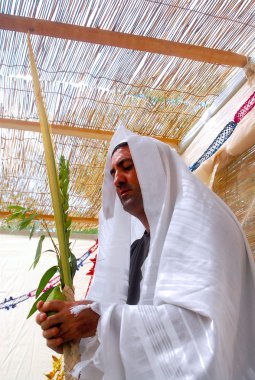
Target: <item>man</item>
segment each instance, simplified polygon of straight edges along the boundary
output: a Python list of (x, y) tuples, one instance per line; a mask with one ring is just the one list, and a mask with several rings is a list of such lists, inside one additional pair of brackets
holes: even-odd
[[(64, 342), (81, 340), (82, 363), (77, 366), (73, 374), (80, 375), (80, 379), (129, 380), (168, 380), (173, 379), (198, 380), (255, 380), (255, 340), (254, 263), (243, 233), (236, 219), (226, 205), (191, 175), (178, 157), (168, 146), (150, 138), (137, 136), (121, 127), (113, 137), (107, 159), (103, 190), (103, 207), (100, 215), (99, 238), (99, 253), (94, 280), (88, 297), (93, 302), (90, 307), (75, 315), (70, 312), (70, 307), (78, 304), (86, 304), (91, 301), (39, 303), (38, 308), (40, 312), (37, 318), (49, 346), (58, 351)], [(56, 309), (57, 314), (47, 318), (45, 312)], [(137, 242), (136, 238), (145, 231), (146, 237)], [(123, 140), (129, 145), (121, 144), (114, 150)], [(130, 256), (130, 246), (133, 242)]]

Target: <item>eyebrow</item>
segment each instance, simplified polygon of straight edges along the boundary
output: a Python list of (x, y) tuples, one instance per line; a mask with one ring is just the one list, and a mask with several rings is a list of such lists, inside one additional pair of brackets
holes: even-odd
[[(132, 158), (124, 158), (117, 163), (117, 167), (119, 167), (123, 166), (124, 163), (128, 161), (130, 161), (132, 164), (133, 162)], [(115, 169), (113, 167), (110, 171), (110, 175), (113, 175), (115, 173)]]

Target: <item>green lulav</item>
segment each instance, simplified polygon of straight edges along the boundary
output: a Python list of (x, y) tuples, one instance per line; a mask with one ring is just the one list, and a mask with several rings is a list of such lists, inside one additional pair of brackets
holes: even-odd
[(55, 162), (55, 158), (52, 141), (51, 140), (50, 127), (48, 121), (40, 86), (39, 78), (36, 66), (29, 34), (28, 35), (28, 44), (32, 77), (38, 112), (39, 117), (43, 143), (45, 152), (46, 165), (51, 195), (55, 222), (60, 254), (60, 265), (62, 276), (62, 284), (66, 285), (72, 288), (73, 284), (72, 280), (69, 256), (69, 247), (64, 227), (65, 222), (64, 218), (58, 177)]

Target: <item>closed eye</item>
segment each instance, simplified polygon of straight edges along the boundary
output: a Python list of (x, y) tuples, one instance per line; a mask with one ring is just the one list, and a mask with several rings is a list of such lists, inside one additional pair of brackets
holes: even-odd
[(114, 176), (116, 171), (113, 169), (110, 170), (110, 174), (113, 178)]
[(123, 166), (123, 169), (128, 171), (132, 169), (134, 165), (132, 163), (131, 165), (125, 166)]
[(128, 158), (128, 159), (125, 158), (118, 162), (116, 166), (113, 167), (110, 171), (110, 175), (114, 178), (116, 172), (116, 168), (119, 169), (119, 168), (124, 171), (129, 171), (133, 169), (134, 165), (132, 159)]

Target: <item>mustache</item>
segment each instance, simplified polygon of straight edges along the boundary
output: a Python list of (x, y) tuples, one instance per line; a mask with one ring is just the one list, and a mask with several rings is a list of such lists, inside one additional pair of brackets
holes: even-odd
[(123, 191), (132, 190), (132, 186), (126, 184), (122, 184), (120, 183), (117, 188), (118, 188), (119, 191)]

